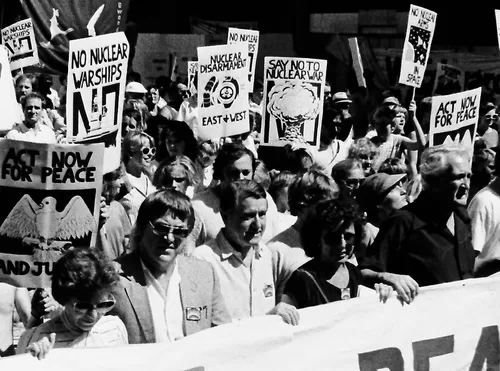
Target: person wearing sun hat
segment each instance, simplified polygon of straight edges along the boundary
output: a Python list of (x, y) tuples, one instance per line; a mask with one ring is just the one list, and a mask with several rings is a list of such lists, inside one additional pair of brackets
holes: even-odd
[(471, 224), (466, 207), (470, 183), (470, 153), (466, 147), (455, 145), (438, 145), (425, 150), (422, 156), (420, 170), (422, 179), (423, 189), (415, 201), (390, 215), (382, 224), (373, 244), (367, 252), (367, 256), (360, 260), (360, 268), (365, 279), (374, 283), (382, 282), (392, 285), (404, 302), (411, 303), (418, 293), (419, 287), (472, 278), (476, 254), (471, 243)]
[(139, 99), (144, 101), (145, 95), (147, 92), (146, 88), (139, 82), (134, 81), (127, 84), (125, 90), (126, 100), (135, 99)]

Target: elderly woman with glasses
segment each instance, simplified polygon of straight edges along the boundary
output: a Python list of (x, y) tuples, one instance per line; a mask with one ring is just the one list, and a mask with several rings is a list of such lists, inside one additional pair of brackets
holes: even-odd
[(495, 148), (498, 144), (498, 133), (499, 127), (498, 116), (498, 108), (494, 103), (489, 102), (480, 111), (480, 116), (479, 123), (477, 131), (478, 136), (483, 139), (485, 144), (487, 148)]
[(52, 279), (52, 295), (63, 307), (62, 311), (56, 316), (39, 326), (23, 333), (17, 347), (17, 354), (28, 352), (42, 360), (52, 347), (59, 348), (76, 348), (118, 346), (128, 344), (128, 335), (123, 322), (116, 316), (103, 316), (115, 306), (115, 299), (111, 293), (112, 289), (119, 281), (119, 277), (111, 261), (108, 260), (94, 248), (71, 248), (54, 265)]

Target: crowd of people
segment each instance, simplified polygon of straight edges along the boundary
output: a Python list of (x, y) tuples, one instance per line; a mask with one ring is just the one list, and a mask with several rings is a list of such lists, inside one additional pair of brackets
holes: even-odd
[[(483, 97), (473, 151), (457, 144), (428, 147), (428, 137), (431, 97), (404, 102), (404, 89), (392, 89), (376, 94), (368, 90), (332, 93), (328, 84), (325, 90), (319, 147), (293, 142), (279, 149), (259, 145), (263, 106), (263, 84), (258, 79), (249, 98), (250, 126), (245, 134), (199, 141), (197, 94), (181, 82), (159, 76), (154, 86), (144, 86), (138, 73), (129, 73), (124, 99), (121, 167), (104, 175), (97, 245), (71, 248), (54, 265), (51, 287), (33, 289), (15, 288), (1, 282), (0, 317), (0, 355), (30, 352), (41, 360), (54, 347), (96, 347), (175, 341), (207, 328), (263, 315), (278, 315), (289, 325), (300, 325), (299, 309), (369, 295), (384, 302), (394, 294), (407, 305), (417, 298), (420, 287), (476, 277), (484, 277), (500, 271), (500, 220), (494, 210), (500, 203), (498, 140), (498, 108), (495, 101)], [(50, 78), (42, 74), (21, 74), (14, 79), (19, 108), (19, 123), (2, 135), (7, 139), (46, 143), (65, 143), (65, 92), (52, 90)]]

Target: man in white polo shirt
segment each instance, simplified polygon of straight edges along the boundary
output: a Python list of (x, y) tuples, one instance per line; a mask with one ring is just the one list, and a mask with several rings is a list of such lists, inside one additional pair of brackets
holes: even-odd
[(251, 180), (237, 180), (222, 187), (220, 204), (221, 212), (225, 225), (214, 239), (196, 249), (194, 255), (211, 263), (218, 275), (221, 287), (222, 296), (232, 321), (242, 320), (250, 317), (269, 314), (279, 314), (286, 323), (296, 325), (299, 319), (298, 310), (294, 307), (285, 303), (281, 303), (277, 293), (281, 292), (284, 285), (295, 269), (302, 264), (303, 260), (288, 259), (285, 249), (271, 249), (260, 241), (265, 231), (267, 207), (266, 193), (262, 186)]

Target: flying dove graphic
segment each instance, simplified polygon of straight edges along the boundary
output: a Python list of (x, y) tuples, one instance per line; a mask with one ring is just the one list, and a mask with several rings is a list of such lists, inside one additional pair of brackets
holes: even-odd
[(96, 230), (96, 224), (92, 214), (83, 200), (80, 196), (75, 196), (71, 199), (62, 212), (57, 211), (57, 200), (53, 197), (46, 197), (38, 204), (26, 193), (17, 203), (0, 227), (0, 234), (13, 238), (20, 238), (29, 237), (38, 238), (43, 242), (50, 242), (54, 240), (69, 240), (72, 238), (81, 238), (90, 232)]

